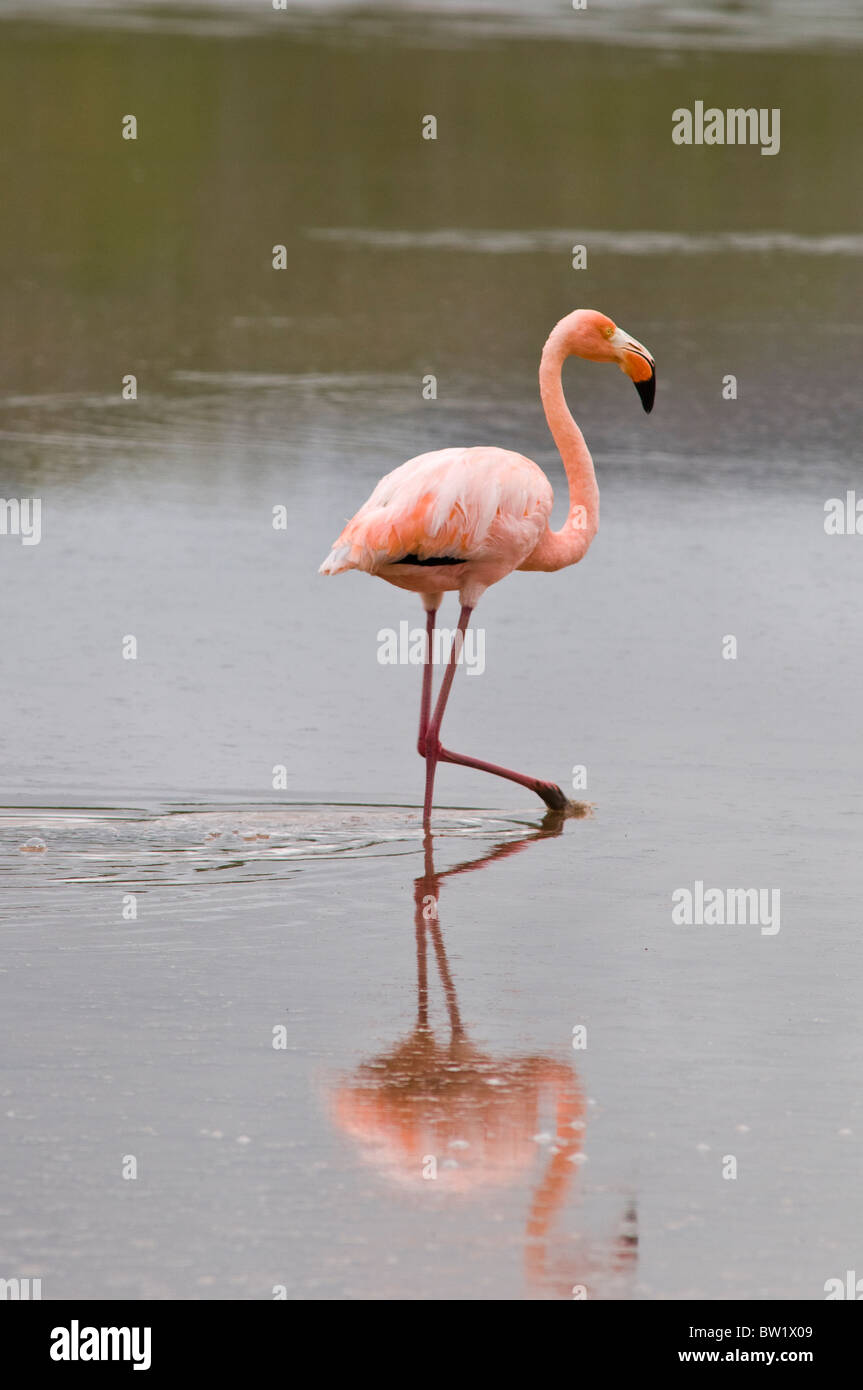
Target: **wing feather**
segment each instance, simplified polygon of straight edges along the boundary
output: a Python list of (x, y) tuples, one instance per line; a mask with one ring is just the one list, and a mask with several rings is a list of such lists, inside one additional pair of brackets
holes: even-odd
[(438, 451), (415, 457), (381, 478), (367, 501), (344, 528), (320, 570), (329, 574), (352, 568), (375, 571), (412, 553), (422, 558), (443, 557), (480, 559), (504, 545), (527, 556), (534, 547), (547, 524), (553, 505), (553, 488), (544, 474), (530, 459), (502, 449), (481, 447)]

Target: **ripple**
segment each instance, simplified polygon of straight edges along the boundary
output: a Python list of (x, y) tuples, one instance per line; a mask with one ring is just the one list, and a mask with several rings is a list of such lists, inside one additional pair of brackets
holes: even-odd
[[(0, 810), (0, 874), (17, 877), (17, 886), (55, 884), (111, 884), (176, 886), (226, 877), (235, 882), (284, 877), (308, 862), (419, 853), (423, 838), (420, 809), (378, 806), (292, 805), (271, 807), (198, 807), (141, 811), (132, 809), (78, 810), (44, 808)], [(515, 817), (484, 812), (440, 811), (435, 818), (434, 835), (455, 838), (495, 836), (498, 841), (523, 836), (526, 823)], [(28, 855), (23, 866), (21, 851), (38, 840), (41, 853)]]

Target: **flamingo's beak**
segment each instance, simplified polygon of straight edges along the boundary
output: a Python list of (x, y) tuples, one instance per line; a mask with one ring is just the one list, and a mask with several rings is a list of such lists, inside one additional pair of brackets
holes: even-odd
[(621, 370), (625, 372), (635, 384), (645, 412), (650, 414), (654, 403), (656, 384), (656, 373), (654, 360), (647, 348), (618, 327), (611, 340), (617, 351), (617, 356)]

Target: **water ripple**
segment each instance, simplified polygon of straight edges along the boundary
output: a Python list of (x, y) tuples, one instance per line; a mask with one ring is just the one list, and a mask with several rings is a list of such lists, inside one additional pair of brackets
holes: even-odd
[[(192, 808), (151, 811), (122, 810), (8, 809), (0, 811), (0, 872), (8, 885), (14, 877), (15, 886), (106, 884), (179, 886), (209, 880), (240, 882), (285, 877), (305, 862), (418, 853), (423, 843), (420, 810), (398, 806), (301, 806)], [(512, 816), (444, 811), (435, 820), (435, 835), (461, 838), (494, 834), (497, 840), (524, 835), (525, 824)]]

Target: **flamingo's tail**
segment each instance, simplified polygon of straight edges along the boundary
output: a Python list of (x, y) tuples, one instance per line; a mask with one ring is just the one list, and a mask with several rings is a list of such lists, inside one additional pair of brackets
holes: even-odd
[(326, 575), (334, 575), (356, 567), (356, 562), (350, 559), (352, 547), (349, 543), (337, 543), (319, 568), (319, 573)]

